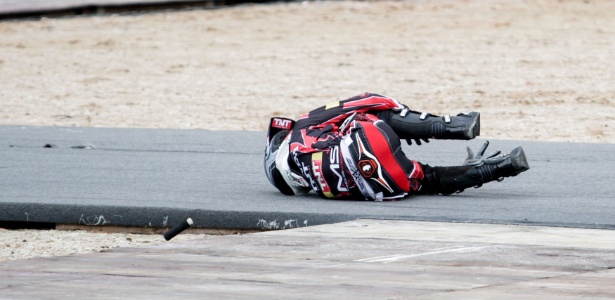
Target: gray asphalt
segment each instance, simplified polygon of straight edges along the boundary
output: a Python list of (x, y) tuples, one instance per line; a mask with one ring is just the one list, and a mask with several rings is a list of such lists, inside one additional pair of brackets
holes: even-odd
[[(528, 224), (571, 227), (615, 229), (615, 145), (491, 140), (490, 150), (499, 149), (509, 151), (520, 144), (525, 150), (531, 169), (519, 176), (488, 184), (479, 189), (468, 189), (464, 193), (447, 196), (417, 196), (394, 202), (332, 201), (321, 199), (316, 196), (288, 197), (280, 194), (267, 182), (262, 165), (265, 132), (146, 129), (130, 129), (0, 126), (0, 221), (45, 222), (63, 224), (110, 225), (148, 227), (169, 227), (191, 216), (196, 227), (242, 229), (279, 229), (331, 223), (362, 218), (506, 224)], [(479, 147), (484, 141), (434, 141), (422, 146), (404, 146), (409, 157), (434, 165), (454, 165), (463, 162), (466, 146)]]

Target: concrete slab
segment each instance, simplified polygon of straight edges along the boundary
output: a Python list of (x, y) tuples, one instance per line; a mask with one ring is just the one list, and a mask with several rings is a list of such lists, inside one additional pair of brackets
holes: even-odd
[[(268, 183), (263, 173), (262, 161), (264, 132), (245, 132), (190, 130), (0, 126), (0, 220), (65, 224), (133, 226), (142, 227), (169, 227), (191, 216), (195, 222), (195, 227), (242, 229), (284, 229), (339, 222), (363, 218), (506, 224), (524, 224), (592, 228), (615, 228), (615, 186), (611, 181), (615, 174), (615, 145), (603, 144), (556, 143), (494, 140), (489, 148), (509, 151), (519, 145), (523, 145), (532, 169), (519, 176), (450, 196), (430, 196), (412, 197), (396, 202), (328, 201), (315, 196), (285, 197)], [(435, 141), (423, 146), (403, 146), (407, 156), (435, 165), (455, 165), (464, 160), (466, 144), (477, 148), (483, 141)]]
[(532, 226), (465, 224), (370, 220), (359, 220), (342, 223), (287, 230), (229, 236), (212, 236), (206, 239), (186, 242), (173, 242), (151, 247), (116, 249), (101, 253), (0, 263), (0, 290), (4, 298), (13, 299), (45, 298), (50, 299), (87, 297), (91, 299), (153, 299), (179, 297), (187, 298), (280, 299), (455, 299), (463, 298), (482, 299), (519, 299), (540, 297), (544, 299), (607, 299), (615, 297), (615, 287), (611, 284), (615, 277), (614, 230), (551, 228)]

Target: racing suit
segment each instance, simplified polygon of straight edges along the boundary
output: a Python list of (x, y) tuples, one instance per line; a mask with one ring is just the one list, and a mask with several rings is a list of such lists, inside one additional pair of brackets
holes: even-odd
[(371, 93), (365, 93), (358, 96), (328, 104), (303, 115), (296, 121), (289, 138), (290, 153), (289, 158), (289, 166), (304, 178), (307, 186), (322, 197), (330, 199), (360, 199), (381, 201), (401, 198), (419, 191), (424, 177), (422, 167), (418, 162), (408, 159), (402, 151), (400, 139), (392, 128), (383, 120), (377, 117), (378, 112), (389, 111), (401, 111), (406, 107), (394, 99)]

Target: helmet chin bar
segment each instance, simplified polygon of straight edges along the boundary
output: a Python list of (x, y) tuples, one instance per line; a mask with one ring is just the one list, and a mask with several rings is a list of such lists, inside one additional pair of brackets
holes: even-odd
[(309, 189), (307, 189), (309, 186), (308, 182), (300, 175), (294, 173), (291, 169), (289, 165), (289, 157), (290, 153), (289, 142), (289, 137), (287, 137), (280, 146), (276, 157), (275, 166), (288, 186), (292, 189), (294, 195), (303, 195), (308, 193)]

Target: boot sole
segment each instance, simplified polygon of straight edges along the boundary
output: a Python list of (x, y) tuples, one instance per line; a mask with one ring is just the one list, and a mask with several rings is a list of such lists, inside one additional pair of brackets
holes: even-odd
[(516, 173), (517, 174), (529, 170), (530, 168), (525, 155), (524, 151), (521, 147), (517, 147), (510, 152), (510, 157), (512, 165)]
[(467, 140), (474, 139), (475, 137), (480, 135), (480, 113), (476, 112), (470, 112), (469, 115), (473, 118), (465, 133), (464, 132), (464, 136)]

